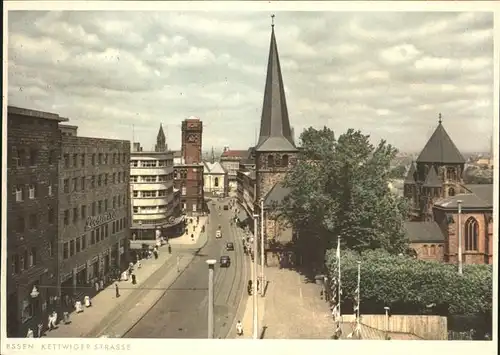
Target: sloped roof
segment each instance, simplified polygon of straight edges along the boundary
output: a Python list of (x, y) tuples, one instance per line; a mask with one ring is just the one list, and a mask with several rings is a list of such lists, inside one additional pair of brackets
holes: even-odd
[(221, 158), (229, 157), (234, 158), (243, 158), (247, 152), (247, 150), (228, 150), (224, 152), (223, 152), (221, 156)]
[(425, 187), (442, 187), (442, 182), (438, 176), (434, 167), (432, 167), (430, 168), (425, 181), (424, 184)]
[(416, 182), (415, 179), (416, 168), (414, 162), (412, 162), (409, 170), (404, 181), (404, 183), (409, 184), (413, 184)]
[(466, 194), (458, 194), (452, 197), (442, 199), (435, 202), (435, 206), (441, 207), (447, 209), (458, 209), (458, 201), (461, 200), (462, 202), (462, 209), (477, 209), (475, 210), (492, 209), (494, 203), (486, 201), (482, 199), (477, 195), (473, 193), (468, 193)]
[(282, 76), (275, 34), (273, 25), (272, 29), (267, 70), (260, 127), (259, 141), (256, 147), (256, 151), (297, 151), (294, 141), (290, 125)]
[(264, 206), (267, 207), (271, 207), (275, 204), (280, 205), (282, 204), (286, 196), (290, 195), (290, 188), (284, 187), (283, 183), (281, 182), (277, 182), (271, 189), (266, 196), (264, 200)]
[(226, 171), (220, 163), (221, 162), (213, 162), (215, 163), (208, 162), (204, 162), (204, 164), (206, 168), (205, 174), (219, 174), (221, 175), (226, 174)]
[(403, 224), (410, 242), (419, 243), (430, 242), (439, 243), (444, 242), (444, 237), (439, 226), (436, 222), (432, 221), (427, 221), (417, 222), (407, 221)]
[(493, 202), (494, 192), (494, 185), (492, 184), (467, 184), (469, 185), (465, 185), (465, 188), (472, 193), (479, 197), (479, 198), (492, 206), (493, 206), (494, 200)]
[(417, 162), (434, 163), (440, 163), (444, 164), (449, 163), (454, 164), (461, 163), (465, 163), (465, 160), (444, 128), (440, 119), (440, 121), (436, 129), (421, 152), (417, 159)]

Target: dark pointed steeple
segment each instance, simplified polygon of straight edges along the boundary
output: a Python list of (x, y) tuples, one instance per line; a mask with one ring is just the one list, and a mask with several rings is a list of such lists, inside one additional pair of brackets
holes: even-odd
[(426, 179), (424, 183), (424, 187), (442, 187), (442, 182), (439, 178), (434, 167), (432, 165), (427, 175)]
[(277, 46), (274, 29), (274, 14), (271, 19), (273, 19), (269, 52), (267, 72), (262, 110), (259, 139), (256, 148), (256, 152), (273, 151), (279, 151), (292, 152), (297, 151), (292, 134), (288, 114), (283, 81), (280, 64)]
[(415, 181), (415, 176), (416, 170), (414, 162), (412, 162), (409, 170), (404, 181), (405, 184), (415, 184), (416, 180)]
[(450, 164), (464, 164), (465, 160), (444, 128), (442, 124), (442, 118), (440, 113), (439, 118), (438, 125), (436, 129), (421, 152), (417, 159), (417, 163), (427, 163)]
[(158, 133), (157, 138), (157, 142), (155, 146), (155, 151), (158, 152), (166, 151), (167, 150), (166, 139), (162, 126), (162, 124), (160, 124), (159, 132)]
[(215, 157), (214, 148), (212, 145), (211, 156), (211, 163), (214, 164), (215, 162)]

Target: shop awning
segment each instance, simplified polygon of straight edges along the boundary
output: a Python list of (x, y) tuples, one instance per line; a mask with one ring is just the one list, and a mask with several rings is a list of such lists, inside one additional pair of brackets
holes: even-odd
[(175, 226), (179, 224), (185, 220), (185, 216), (183, 215), (184, 216), (175, 217), (171, 217), (168, 222), (161, 224), (136, 224), (138, 223), (133, 224), (132, 229), (139, 230), (148, 230), (160, 228), (167, 228)]

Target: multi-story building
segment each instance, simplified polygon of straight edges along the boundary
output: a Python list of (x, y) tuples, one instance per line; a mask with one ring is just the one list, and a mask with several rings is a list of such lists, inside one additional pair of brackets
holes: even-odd
[(8, 106), (7, 113), (7, 232), (6, 238), (7, 250), (6, 272), (7, 284), (7, 337), (25, 337), (29, 328), (35, 330), (39, 322), (46, 321), (48, 313), (53, 310), (57, 287), (57, 265), (58, 245), (57, 241), (58, 221), (58, 163), (61, 152), (61, 133), (57, 124), (68, 120), (56, 114)]
[(178, 229), (182, 221), (182, 216), (179, 216), (179, 199), (180, 191), (174, 189), (173, 173), (174, 169), (174, 153), (168, 150), (163, 129), (160, 125), (155, 151), (144, 151), (139, 143), (134, 143), (130, 161), (130, 179), (132, 206), (132, 240), (156, 240), (158, 231), (165, 237)]
[(181, 147), (182, 157), (180, 163), (174, 165), (174, 180), (175, 188), (181, 191), (181, 208), (188, 215), (203, 213), (205, 209), (204, 193), (203, 188), (204, 179), (203, 174), (204, 167), (201, 159), (202, 153), (202, 137), (203, 125), (201, 120), (197, 118), (192, 118), (182, 121), (182, 136)]
[(228, 180), (229, 178), (228, 186), (230, 192), (235, 192), (237, 189), (237, 173), (239, 169), (239, 165), (241, 160), (246, 156), (248, 150), (231, 150), (227, 147), (225, 147), (223, 152), (220, 158), (220, 162), (222, 166), (228, 173)]
[(79, 295), (82, 290), (100, 280), (106, 281), (110, 272), (125, 269), (128, 263), (127, 257), (128, 240), (130, 233), (129, 166), (130, 141), (83, 137), (78, 136), (76, 127), (60, 125), (61, 132), (67, 133), (62, 138), (62, 156), (59, 162), (59, 187), (58, 191), (59, 207), (58, 213), (59, 266), (60, 295)]
[(227, 171), (222, 167), (221, 163), (216, 161), (212, 160), (212, 162), (203, 162), (204, 166), (204, 189), (205, 195), (216, 197), (223, 197), (227, 196), (228, 192), (229, 183)]

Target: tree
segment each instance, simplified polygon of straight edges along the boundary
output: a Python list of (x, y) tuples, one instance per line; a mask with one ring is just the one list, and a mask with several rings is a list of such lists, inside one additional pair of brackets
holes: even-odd
[(369, 136), (351, 129), (336, 139), (333, 131), (325, 127), (320, 130), (309, 128), (302, 133), (300, 138), (302, 145), (297, 164), (285, 178), (284, 185), (290, 189), (290, 194), (285, 200), (285, 214), (299, 232), (297, 244), (305, 249), (316, 249), (317, 255), (324, 255), (325, 250), (335, 246), (338, 235), (342, 236), (342, 245), (359, 251), (370, 249), (382, 248), (394, 253), (405, 252), (408, 244), (403, 227), (403, 223), (407, 215), (408, 207), (405, 200), (389, 192), (388, 185), (391, 170), (390, 163), (397, 153), (396, 149), (382, 140), (376, 147), (369, 143)]
[(407, 170), (405, 165), (396, 165), (390, 172), (390, 173), (389, 177), (395, 179), (404, 179), (406, 174), (406, 170)]

